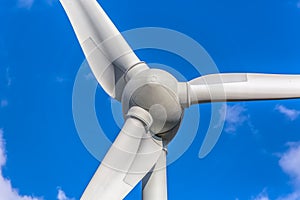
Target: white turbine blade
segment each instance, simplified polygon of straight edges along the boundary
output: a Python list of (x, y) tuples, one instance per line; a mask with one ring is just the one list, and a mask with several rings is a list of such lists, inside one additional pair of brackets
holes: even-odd
[(191, 94), (190, 93), (191, 100), (191, 104), (196, 104), (206, 102), (235, 101), (267, 100), (284, 99), (300, 98), (300, 75), (255, 74), (247, 73), (231, 73), (227, 74), (216, 74), (208, 75), (201, 77), (195, 79), (189, 82), (190, 86)]
[(165, 150), (161, 155), (154, 168), (153, 171), (148, 173), (143, 179), (143, 200), (166, 200), (168, 199), (167, 190), (167, 161), (166, 159), (167, 153)]
[(105, 91), (112, 97), (120, 101), (124, 85), (122, 82), (116, 85), (118, 81), (123, 81), (123, 78), (121, 78), (128, 69), (142, 62), (137, 57), (119, 32), (106, 14), (97, 2), (96, 0), (60, 0), (61, 3), (72, 25), (83, 51), (92, 70), (96, 78)]
[(81, 198), (81, 200), (122, 200), (153, 167), (156, 163), (163, 151), (163, 147), (162, 142), (155, 140), (147, 131), (143, 122), (133, 117), (127, 119), (123, 128), (110, 149), (88, 185), (84, 193)]

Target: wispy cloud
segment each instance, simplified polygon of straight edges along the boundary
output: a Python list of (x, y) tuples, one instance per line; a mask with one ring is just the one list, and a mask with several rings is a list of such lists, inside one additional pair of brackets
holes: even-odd
[(67, 80), (67, 79), (61, 76), (56, 76), (55, 78), (55, 82), (60, 83), (66, 82)]
[(75, 198), (71, 198), (67, 197), (67, 196), (63, 190), (59, 188), (58, 190), (57, 199), (58, 200), (75, 200)]
[(5, 165), (6, 161), (5, 146), (4, 148), (5, 144), (5, 143), (3, 139), (3, 129), (0, 129), (0, 174), (2, 174), (2, 171), (1, 170), (4, 165)]
[(254, 199), (255, 200), (270, 200), (268, 196), (259, 196)]
[(253, 200), (270, 200), (270, 199), (267, 194), (264, 193), (266, 192), (262, 192), (262, 193), (252, 199)]
[(17, 4), (19, 8), (21, 8), (30, 9), (34, 3), (34, 0), (18, 0), (18, 3)]
[(293, 121), (297, 119), (300, 115), (300, 111), (299, 110), (291, 109), (288, 108), (282, 105), (276, 105), (275, 110), (279, 112), (285, 116), (290, 120)]
[(251, 200), (270, 200), (269, 196), (268, 196), (266, 188), (261, 192), (261, 193), (256, 196), (251, 198)]
[(282, 169), (286, 174), (290, 176), (292, 184), (293, 184), (295, 191), (292, 193), (278, 198), (277, 200), (299, 200), (300, 198), (300, 142), (296, 143), (288, 143), (289, 149), (283, 154), (282, 155), (279, 161), (279, 164)]
[[(300, 148), (300, 142), (296, 142), (298, 143), (288, 143), (289, 147), (287, 151), (280, 155), (279, 165), (284, 172), (291, 178), (291, 182), (294, 189), (293, 193), (283, 195), (277, 198), (274, 199), (279, 200), (300, 200)], [(254, 200), (271, 200), (268, 196), (264, 189), (264, 192), (263, 192), (257, 196)]]
[[(4, 133), (3, 129), (0, 129), (0, 199), (3, 200), (43, 200), (43, 198), (41, 197), (36, 197), (29, 195), (23, 195), (19, 194), (18, 190), (12, 186), (11, 181), (12, 180), (6, 179), (3, 175), (2, 170), (5, 166), (7, 157), (5, 147), (5, 141), (3, 137)], [(75, 200), (75, 198), (69, 198), (61, 188), (58, 188), (57, 200)]]
[(9, 87), (12, 85), (12, 79), (13, 79), (11, 75), (10, 69), (8, 66), (6, 69), (6, 75), (5, 73), (6, 78), (5, 76), (6, 80), (6, 86)]
[(299, 200), (300, 198), (300, 192), (296, 192), (298, 191), (294, 192), (290, 194), (283, 197), (280, 197), (275, 200)]
[(231, 106), (227, 105), (229, 106), (223, 105), (219, 112), (223, 117), (225, 114), (225, 132), (230, 133), (234, 133), (237, 131), (238, 127), (242, 126), (243, 124), (249, 120), (249, 116), (246, 113), (247, 109), (242, 105), (238, 104)]
[(67, 83), (71, 81), (71, 79), (66, 75), (57, 75), (53, 78), (55, 80), (53, 81), (60, 84), (64, 83)]
[(42, 198), (30, 196), (25, 195), (25, 196), (19, 194), (17, 189), (13, 188), (10, 180), (3, 177), (3, 175), (2, 170), (6, 163), (5, 143), (5, 142), (3, 138), (3, 129), (0, 129), (0, 199), (11, 200), (42, 200)]
[(293, 182), (293, 183), (299, 190), (300, 193), (300, 143), (288, 143), (289, 148), (288, 151), (283, 154), (282, 155), (280, 159), (279, 164), (283, 171), (289, 175), (292, 178)]

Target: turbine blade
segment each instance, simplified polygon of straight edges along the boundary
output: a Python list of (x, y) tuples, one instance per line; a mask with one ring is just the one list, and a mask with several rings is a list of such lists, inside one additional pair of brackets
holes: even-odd
[(190, 98), (191, 104), (195, 104), (207, 102), (236, 101), (270, 100), (283, 99), (287, 99), (300, 98), (300, 75), (284, 75), (272, 74), (238, 73), (231, 73), (227, 74), (216, 74), (208, 75), (201, 77), (195, 79), (189, 82), (190, 86)]
[(128, 117), (121, 131), (91, 180), (83, 194), (80, 200), (123, 200), (126, 196), (149, 171), (153, 168), (163, 151), (163, 145), (161, 141), (156, 141), (147, 130), (144, 123), (135, 117)]
[(167, 163), (166, 159), (167, 153), (165, 150), (161, 155), (154, 168), (152, 172), (150, 172), (144, 177), (142, 182), (143, 188), (143, 200), (151, 200), (155, 199), (160, 200), (166, 200), (168, 199), (167, 190), (167, 166), (166, 168)]
[(126, 72), (134, 66), (141, 64), (143, 68), (148, 68), (147, 65), (143, 64), (138, 58), (114, 25), (96, 0), (60, 0), (61, 3), (71, 23), (87, 60), (96, 78), (105, 91), (112, 97), (120, 101), (124, 85), (124, 78), (121, 78)]

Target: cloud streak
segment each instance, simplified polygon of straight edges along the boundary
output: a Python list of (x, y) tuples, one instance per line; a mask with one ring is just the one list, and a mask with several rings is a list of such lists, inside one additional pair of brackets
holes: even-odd
[(275, 110), (279, 112), (289, 119), (289, 120), (293, 121), (297, 119), (300, 115), (300, 111), (299, 110), (291, 109), (288, 108), (282, 105), (276, 105)]
[(62, 189), (58, 189), (57, 200), (74, 200), (76, 199), (72, 198), (67, 197), (67, 196), (63, 190)]
[(269, 195), (261, 194), (259, 195), (252, 200), (270, 200), (268, 196)]
[(293, 185), (296, 190), (293, 194), (292, 196), (295, 196), (293, 195), (297, 194), (297, 198), (300, 199), (300, 143), (288, 143), (289, 147), (288, 151), (284, 153), (281, 157), (279, 161), (279, 164), (283, 171), (288, 175), (289, 175), (292, 181)]
[(300, 192), (295, 192), (286, 196), (277, 198), (276, 200), (300, 200)]
[(29, 196), (25, 195), (25, 196), (19, 194), (17, 189), (13, 188), (10, 180), (5, 178), (3, 175), (2, 170), (6, 163), (5, 143), (5, 142), (3, 138), (3, 129), (0, 129), (0, 199), (11, 200), (42, 200), (42, 198), (38, 197)]
[[(300, 200), (300, 148), (300, 142), (296, 143), (288, 143), (289, 148), (288, 149), (288, 150), (281, 155), (279, 161), (279, 165), (283, 171), (284, 172), (291, 178), (291, 182), (294, 189), (294, 191), (293, 192), (289, 194), (283, 195), (277, 198), (274, 199), (279, 200)], [(252, 200), (271, 200), (268, 196), (265, 191)]]
[[(28, 195), (23, 195), (19, 194), (18, 190), (12, 187), (11, 180), (7, 179), (3, 176), (2, 170), (6, 163), (7, 155), (6, 157), (5, 146), (5, 141), (3, 137), (4, 132), (3, 129), (0, 129), (0, 199), (3, 200), (43, 200), (43, 198), (41, 197), (36, 197)], [(75, 198), (69, 198), (62, 189), (58, 188), (57, 200), (75, 200)]]
[(5, 76), (6, 80), (6, 86), (9, 87), (12, 85), (12, 79), (13, 79), (10, 72), (10, 68), (8, 66), (6, 69), (6, 75), (5, 73), (6, 78)]
[(225, 127), (224, 131), (228, 133), (235, 133), (239, 127), (243, 125), (247, 120), (248, 122), (249, 117), (246, 113), (247, 109), (243, 106), (238, 104), (237, 105), (229, 106), (230, 105), (225, 106), (225, 105), (220, 109), (219, 113), (223, 116), (225, 115)]
[(260, 194), (255, 197), (252, 197), (251, 200), (270, 200), (270, 199), (266, 191), (266, 189), (264, 189)]
[(290, 194), (277, 198), (277, 200), (300, 200), (300, 150), (300, 142), (296, 143), (288, 143), (289, 149), (284, 153), (282, 155), (279, 161), (279, 164), (282, 169), (291, 179), (292, 183), (294, 187), (294, 191)]

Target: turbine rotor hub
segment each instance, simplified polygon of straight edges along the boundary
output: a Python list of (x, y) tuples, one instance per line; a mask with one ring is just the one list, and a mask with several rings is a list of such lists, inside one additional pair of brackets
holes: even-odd
[(178, 83), (175, 77), (168, 73), (164, 71), (157, 69), (149, 69), (139, 73), (130, 80), (125, 87), (122, 99), (123, 109), (124, 116), (132, 106), (138, 106), (148, 111), (151, 115), (153, 119), (153, 123), (150, 130), (154, 135), (160, 137), (167, 142), (173, 139), (180, 125), (183, 115), (184, 110), (181, 105), (180, 100), (178, 96)]

